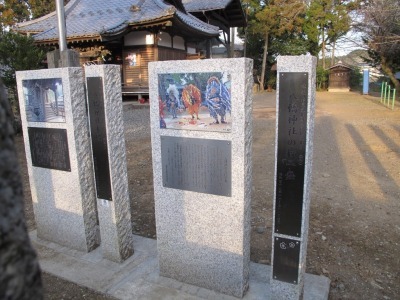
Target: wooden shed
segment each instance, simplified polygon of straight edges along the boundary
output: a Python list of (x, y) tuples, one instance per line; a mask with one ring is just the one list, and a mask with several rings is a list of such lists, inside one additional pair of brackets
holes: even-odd
[(346, 92), (350, 91), (350, 73), (352, 69), (351, 67), (346, 65), (341, 62), (340, 62), (335, 65), (329, 68), (329, 86), (328, 91), (331, 92)]

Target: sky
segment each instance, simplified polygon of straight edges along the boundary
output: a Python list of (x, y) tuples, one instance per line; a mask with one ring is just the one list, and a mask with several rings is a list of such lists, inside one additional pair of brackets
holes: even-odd
[(344, 56), (351, 52), (352, 51), (359, 49), (365, 49), (363, 43), (361, 39), (361, 34), (357, 33), (351, 31), (348, 33), (336, 43), (335, 56)]
[[(353, 31), (349, 31), (346, 35), (337, 42), (335, 51), (335, 55), (336, 57), (340, 56), (344, 56), (353, 51), (359, 49), (363, 49), (363, 43), (361, 39), (361, 35), (360, 34)], [(235, 43), (236, 44), (243, 44), (244, 41), (237, 36), (237, 32), (236, 30)], [(222, 35), (220, 37), (222, 41), (224, 38)], [(328, 56), (330, 53), (330, 49), (326, 49), (328, 50)]]

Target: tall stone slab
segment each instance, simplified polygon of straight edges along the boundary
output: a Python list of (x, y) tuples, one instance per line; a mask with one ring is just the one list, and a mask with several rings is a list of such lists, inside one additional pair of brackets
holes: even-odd
[(180, 281), (242, 298), (248, 287), (250, 250), (250, 212), (252, 172), (251, 148), (252, 144), (252, 61), (247, 58), (188, 61), (172, 61), (149, 63), (152, 146), (157, 240), (160, 274)]
[(122, 262), (133, 254), (133, 244), (130, 203), (129, 195), (124, 132), (122, 100), (121, 90), (120, 67), (116, 65), (97, 65), (85, 67), (85, 74), (89, 116), (96, 187), (97, 203), (99, 220), (102, 252), (104, 257), (113, 261)]
[(271, 299), (301, 299), (303, 292), (308, 233), (310, 198), (310, 189), (312, 170), (313, 135), (314, 121), (316, 65), (316, 57), (308, 56), (279, 56), (277, 62), (277, 115), (275, 161), (274, 222), (273, 221), (272, 249)]
[(47, 240), (81, 251), (90, 251), (98, 246), (98, 233), (92, 158), (90, 146), (88, 119), (86, 113), (82, 68), (60, 68), (53, 69), (17, 72), (18, 91), (25, 147), (32, 197), (38, 237)]

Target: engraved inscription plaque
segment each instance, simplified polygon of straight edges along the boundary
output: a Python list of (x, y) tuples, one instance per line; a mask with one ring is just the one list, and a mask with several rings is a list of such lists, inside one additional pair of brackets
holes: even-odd
[(92, 143), (93, 157), (95, 176), (97, 195), (98, 198), (112, 201), (112, 196), (110, 175), (108, 154), (106, 126), (103, 91), (103, 83), (101, 77), (87, 77), (87, 88), (89, 112), (90, 126), (91, 137)]
[(164, 187), (172, 188), (210, 194), (225, 196), (231, 196), (231, 142), (223, 140), (200, 139), (162, 136), (161, 137), (162, 178)]
[(303, 198), (305, 161), (307, 117), (308, 83), (308, 73), (293, 73), (283, 72), (279, 74), (279, 106), (277, 167), (276, 190), (275, 231), (277, 233), (300, 237), (301, 233), (301, 229)]
[(277, 237), (275, 238), (274, 249), (273, 274), (273, 278), (277, 280), (294, 284), (298, 284), (298, 274), (300, 254), (300, 242), (295, 240)]
[(67, 171), (71, 172), (67, 134), (66, 129), (42, 128), (28, 127), (28, 132), (31, 155), (32, 163), (33, 166), (37, 167)]

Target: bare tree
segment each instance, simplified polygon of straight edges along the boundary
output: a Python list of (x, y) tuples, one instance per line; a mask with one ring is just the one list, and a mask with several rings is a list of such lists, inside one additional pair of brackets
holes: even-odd
[(366, 0), (361, 7), (360, 12), (362, 17), (361, 21), (357, 26), (360, 32), (362, 32), (364, 36), (363, 38), (369, 50), (372, 61), (375, 65), (380, 65), (385, 74), (390, 78), (397, 91), (400, 91), (400, 83), (395, 77), (395, 72), (400, 69), (400, 0)]

